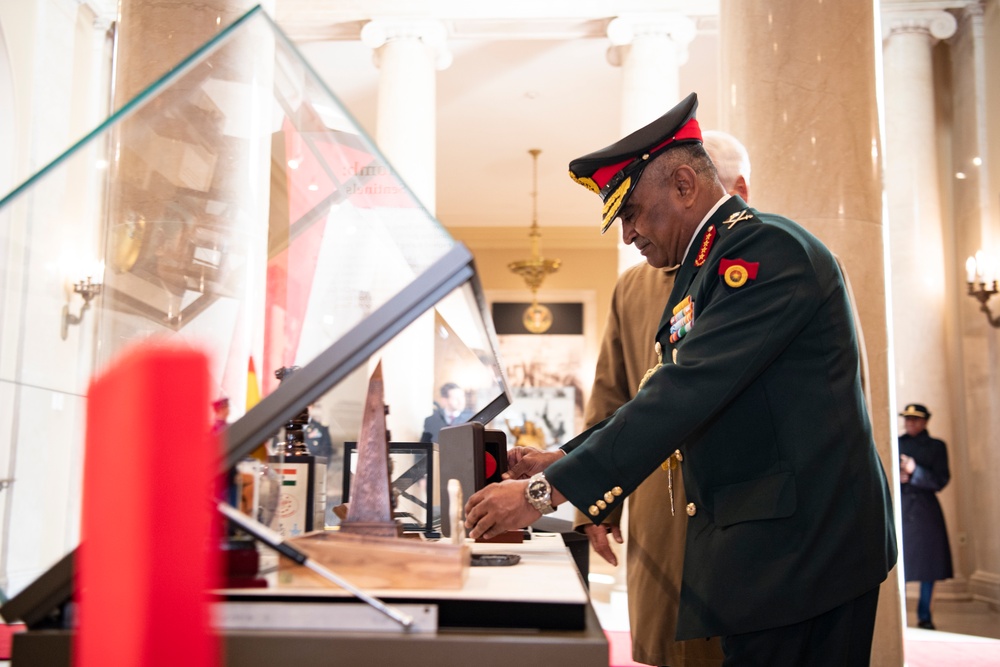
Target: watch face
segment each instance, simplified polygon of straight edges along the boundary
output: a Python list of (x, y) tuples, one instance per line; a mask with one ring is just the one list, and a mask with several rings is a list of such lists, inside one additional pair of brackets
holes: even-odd
[(542, 500), (548, 494), (548, 485), (543, 481), (534, 481), (529, 486), (528, 492), (533, 499)]

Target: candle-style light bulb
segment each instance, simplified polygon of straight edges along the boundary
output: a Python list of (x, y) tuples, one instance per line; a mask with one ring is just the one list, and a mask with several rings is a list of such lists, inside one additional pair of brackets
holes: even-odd
[(970, 285), (975, 282), (976, 272), (976, 261), (974, 257), (970, 256), (966, 260), (965, 266), (967, 274), (967, 281)]
[(989, 287), (993, 284), (995, 277), (995, 262), (992, 256), (986, 255), (980, 269), (981, 279), (985, 287)]

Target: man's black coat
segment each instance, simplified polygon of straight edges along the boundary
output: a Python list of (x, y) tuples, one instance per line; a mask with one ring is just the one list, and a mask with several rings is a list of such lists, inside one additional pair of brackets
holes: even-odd
[(946, 486), (950, 479), (950, 473), (946, 446), (943, 441), (933, 438), (925, 430), (913, 437), (904, 434), (899, 437), (899, 452), (913, 458), (917, 466), (908, 482), (901, 485), (901, 504), (904, 572), (906, 581), (933, 581), (951, 578), (953, 574), (951, 554), (944, 517), (936, 494)]

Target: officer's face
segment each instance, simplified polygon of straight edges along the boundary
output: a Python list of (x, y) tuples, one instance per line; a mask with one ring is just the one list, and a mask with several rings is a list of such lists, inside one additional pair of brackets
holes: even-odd
[(904, 427), (906, 434), (912, 437), (920, 434), (926, 427), (927, 419), (918, 417), (908, 416), (904, 418)]
[(622, 210), (621, 215), (623, 242), (627, 244), (635, 244), (650, 265), (657, 268), (669, 267), (680, 263), (695, 228), (700, 221), (700, 216), (695, 220), (692, 211), (691, 179), (695, 174), (690, 168), (682, 165), (664, 177), (659, 170), (653, 170), (653, 165), (643, 174)]

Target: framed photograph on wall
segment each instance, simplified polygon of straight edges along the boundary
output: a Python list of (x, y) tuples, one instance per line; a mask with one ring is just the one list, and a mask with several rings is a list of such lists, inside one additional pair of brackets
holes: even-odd
[(592, 290), (540, 292), (538, 301), (552, 313), (552, 324), (543, 334), (531, 333), (523, 322), (525, 310), (531, 305), (529, 295), (522, 291), (487, 291), (487, 296), (496, 329), (501, 358), (512, 393), (512, 403), (489, 427), (507, 432), (510, 445), (525, 445), (548, 449), (557, 448), (583, 429), (583, 412), (592, 384), (597, 355), (596, 296)]

